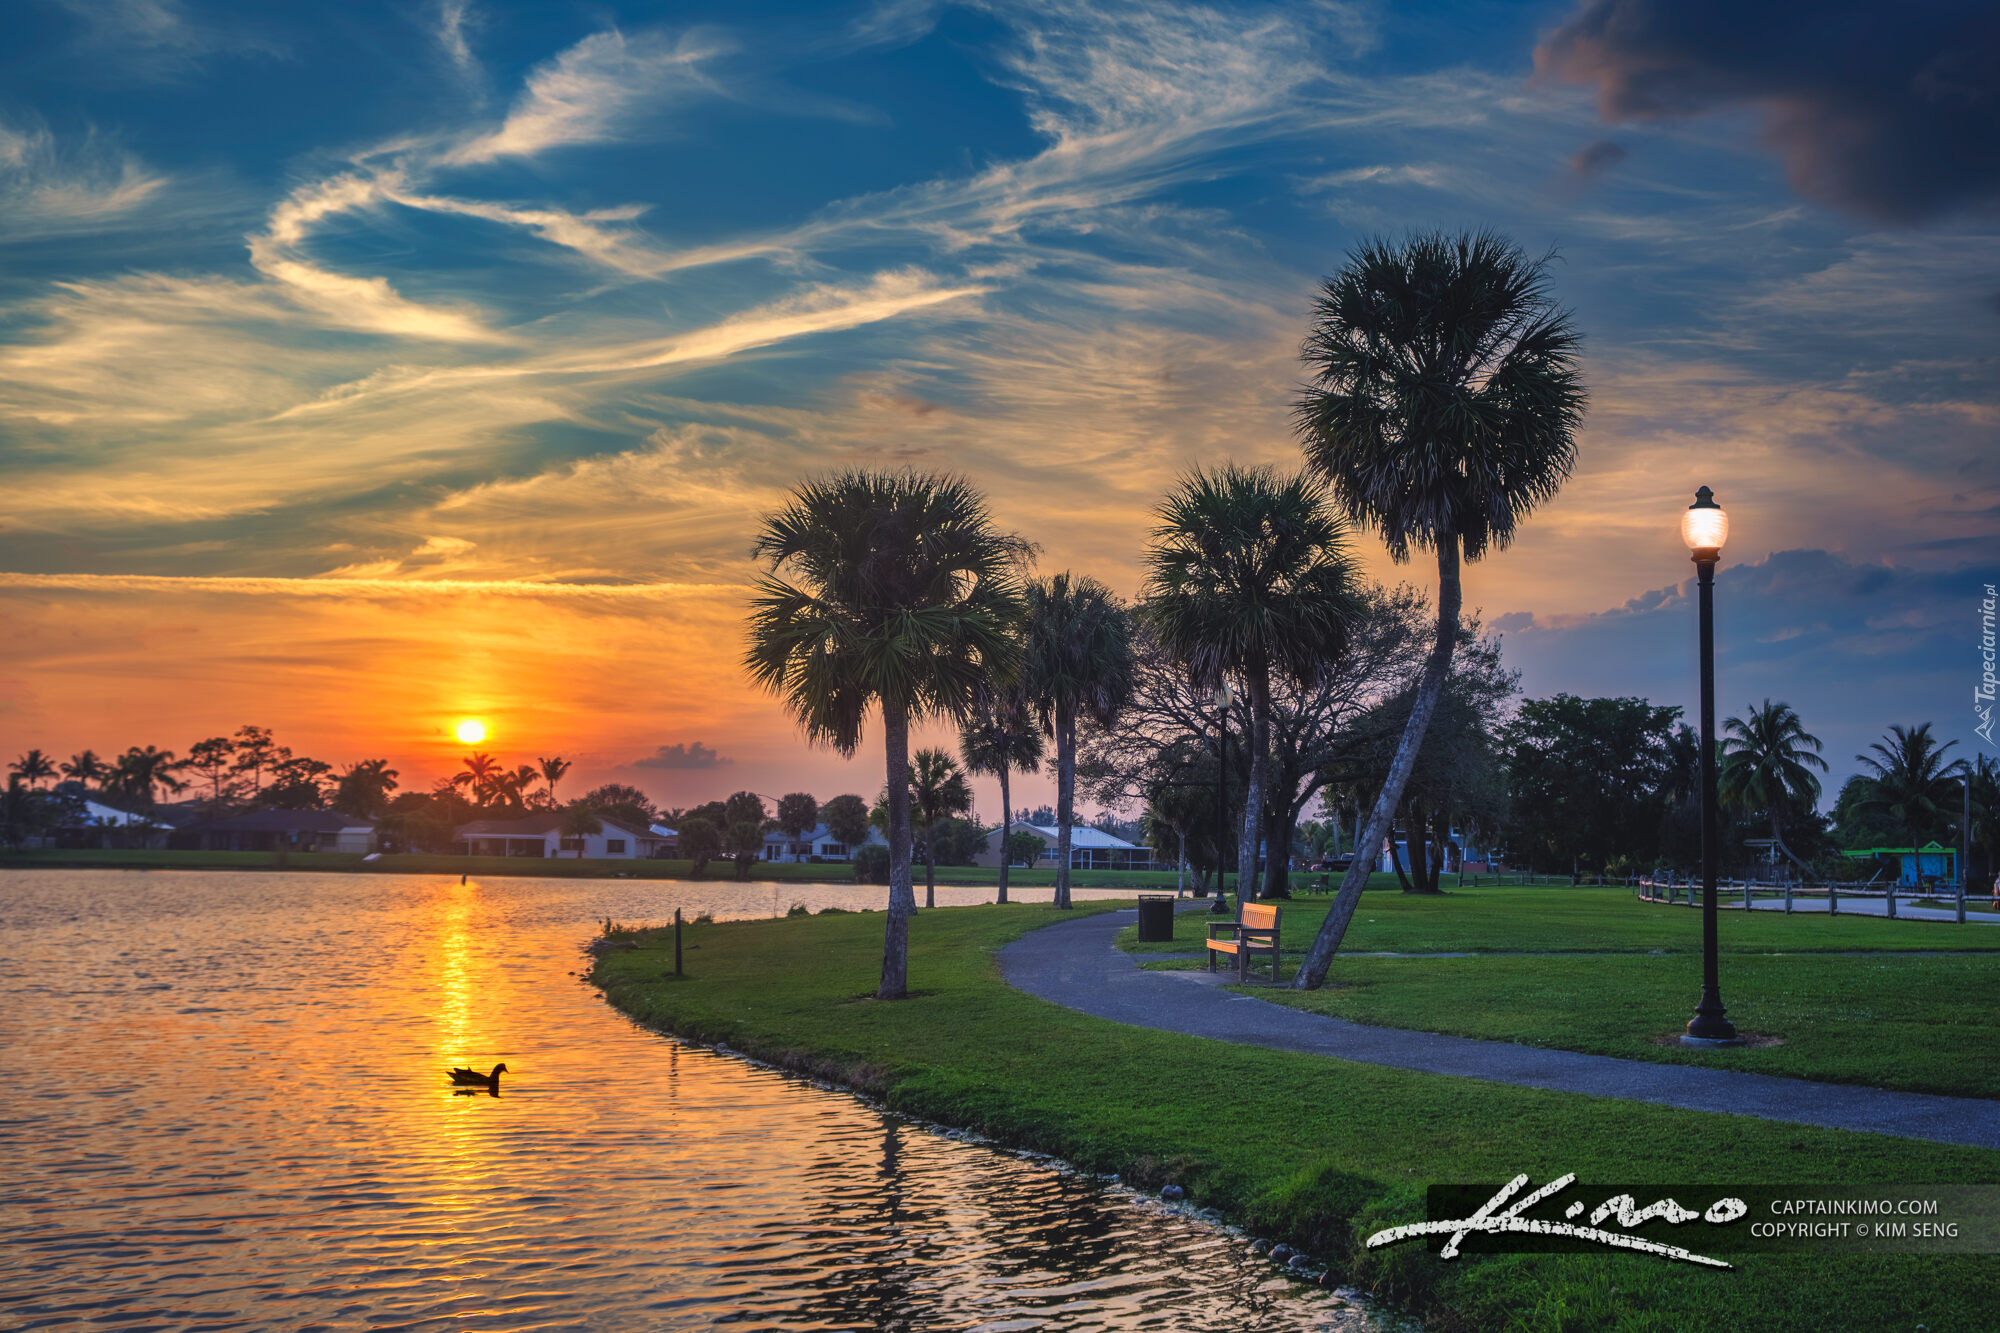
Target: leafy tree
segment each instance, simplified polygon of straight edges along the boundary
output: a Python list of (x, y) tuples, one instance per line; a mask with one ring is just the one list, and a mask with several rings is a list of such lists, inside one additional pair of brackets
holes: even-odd
[(725, 827), (743, 822), (755, 823), (761, 829), (767, 817), (767, 811), (763, 800), (756, 793), (745, 790), (737, 792), (728, 797), (724, 804)]
[(1844, 782), (1834, 804), (1833, 820), (1836, 836), (1842, 848), (1852, 850), (1888, 845), (1896, 841), (1902, 833), (1895, 819), (1882, 811), (1877, 796), (1877, 786), (1873, 779), (1857, 773)]
[(819, 810), (819, 819), (826, 824), (829, 834), (847, 847), (850, 858), (866, 842), (870, 826), (868, 806), (861, 796), (852, 793), (835, 796)]
[(1040, 836), (1026, 831), (1008, 833), (1005, 842), (1007, 860), (1017, 860), (1027, 867), (1034, 867), (1047, 846)]
[(1680, 709), (1656, 706), (1640, 698), (1586, 698), (1562, 693), (1545, 700), (1526, 700), (1501, 734), (1513, 811), (1508, 847), (1537, 870), (1601, 870), (1620, 858), (1649, 860), (1660, 823), (1671, 733)]
[(1030, 585), (1027, 597), (1028, 624), (1024, 686), (1045, 731), (1056, 742), (1058, 843), (1054, 905), (1062, 909), (1071, 907), (1069, 878), (1077, 760), (1078, 718), (1084, 717), (1108, 727), (1131, 697), (1134, 683), (1133, 627), (1130, 616), (1105, 586), (1093, 579), (1063, 573)]
[(1812, 868), (1785, 843), (1784, 816), (1794, 805), (1813, 810), (1821, 793), (1821, 785), (1810, 769), (1828, 770), (1820, 753), (1822, 741), (1804, 731), (1800, 716), (1787, 704), (1766, 699), (1761, 707), (1751, 707), (1743, 718), (1729, 718), (1725, 723), (1717, 785), (1719, 799), (1749, 812), (1764, 811), (1769, 821), (1771, 836), (1777, 849), (1805, 871)]
[(738, 881), (747, 880), (751, 869), (758, 861), (762, 850), (764, 834), (762, 820), (744, 820), (733, 821), (728, 827), (725, 836), (726, 849), (735, 860)]
[[(1195, 689), (1213, 689), (1232, 679), (1241, 683), (1250, 711), (1248, 786), (1237, 852), (1239, 901), (1256, 898), (1258, 852), (1265, 830), (1265, 799), (1269, 782), (1273, 679), (1281, 678), (1303, 688), (1321, 682), (1347, 647), (1349, 628), (1363, 612), (1345, 526), (1330, 508), (1324, 486), (1311, 478), (1229, 465), (1191, 472), (1163, 502), (1148, 555), (1144, 610), (1164, 648), (1186, 666)], [(1285, 842), (1271, 842), (1272, 859), (1283, 857)]]
[(39, 749), (30, 749), (10, 766), (12, 772), (31, 790), (35, 789), (41, 781), (54, 777), (57, 772), (55, 764), (51, 758)]
[(551, 757), (538, 757), (537, 768), (544, 785), (543, 797), (549, 808), (554, 808), (558, 805), (556, 793), (558, 783), (572, 767), (572, 762), (557, 756)]
[(708, 862), (723, 850), (722, 832), (707, 818), (696, 817), (682, 820), (678, 827), (678, 851), (692, 861), (691, 875), (697, 879), (701, 876)]
[[(999, 782), (1001, 802), (1001, 837), (1004, 843), (1012, 824), (1010, 778), (1012, 772), (1031, 773), (1038, 771), (1044, 752), (1044, 739), (1028, 699), (1018, 686), (999, 687), (989, 682), (981, 687), (972, 709), (960, 729), (960, 750), (966, 769), (972, 774), (996, 776)], [(1000, 856), (996, 902), (1008, 903), (1010, 855)]]
[(798, 792), (785, 795), (778, 802), (776, 821), (780, 830), (794, 840), (806, 837), (819, 825), (819, 807), (815, 798), (809, 793)]
[(987, 830), (967, 818), (947, 817), (930, 824), (926, 831), (926, 846), (937, 864), (952, 866), (972, 865), (987, 846)]
[(1964, 760), (1945, 761), (1944, 754), (1958, 742), (1936, 743), (1929, 722), (1908, 728), (1893, 724), (1882, 741), (1870, 745), (1870, 752), (1856, 756), (1874, 782), (1874, 792), (1866, 798), (1864, 809), (1894, 820), (1915, 849), (1932, 840), (1957, 810), (1960, 796), (1959, 782), (1968, 774)]
[(891, 876), (891, 860), (888, 847), (880, 844), (869, 844), (858, 847), (851, 861), (857, 883), (889, 884)]
[(155, 791), (176, 792), (183, 790), (187, 785), (175, 776), (177, 766), (173, 752), (159, 750), (150, 745), (145, 747), (131, 746), (114, 761), (104, 784), (106, 794), (149, 810), (155, 805)]
[[(646, 832), (661, 816), (644, 790), (628, 784), (602, 784), (579, 799), (598, 812), (601, 817), (641, 833)], [(723, 826), (719, 811), (709, 817), (710, 824), (718, 830)]]
[(87, 789), (91, 784), (100, 782), (108, 772), (107, 767), (93, 750), (86, 749), (72, 756), (70, 760), (62, 765), (62, 772), (66, 778), (76, 781)]
[[(1368, 241), (1322, 289), (1302, 354), (1313, 377), (1295, 412), (1308, 464), (1326, 477), (1350, 520), (1379, 530), (1393, 560), (1406, 561), (1413, 547), (1435, 551), (1439, 568), (1436, 639), (1398, 748), (1360, 841), (1378, 847), (1389, 831), (1446, 679), (1461, 620), (1460, 566), (1512, 541), (1518, 522), (1557, 491), (1571, 469), (1585, 396), (1576, 367), (1578, 336), (1543, 284), (1547, 260), (1529, 261), (1518, 247), (1492, 234), (1419, 233), (1402, 242)], [(1319, 987), (1367, 883), (1368, 860), (1357, 856), (1296, 976), (1295, 987)]]
[(926, 747), (914, 755), (912, 774), (911, 799), (924, 834), (923, 841), (926, 865), (926, 908), (935, 907), (935, 872), (938, 826), (946, 817), (966, 813), (972, 805), (972, 794), (965, 775), (948, 752)]
[[(1972, 760), (1969, 773), (1971, 788), (1972, 821), (1970, 842), (1973, 855), (1968, 856), (1967, 886), (1992, 884), (2000, 864), (2000, 817), (2000, 764), (1987, 755), (1978, 755)], [(1995, 897), (2000, 899), (2000, 889), (1996, 889)]]
[(755, 681), (783, 698), (810, 739), (851, 756), (860, 744), (864, 719), (871, 706), (881, 707), (889, 807), (890, 891), (879, 998), (896, 999), (907, 994), (909, 917), (916, 911), (911, 886), (908, 734), (911, 720), (934, 715), (963, 717), (983, 681), (1013, 677), (1020, 659), (1021, 574), (1032, 548), (993, 526), (983, 495), (961, 478), (902, 472), (849, 471), (809, 481), (797, 489), (786, 508), (767, 516), (753, 550), (772, 570), (756, 586), (747, 665)]
[(271, 781), (264, 790), (260, 804), (268, 808), (301, 810), (322, 808), (326, 798), (326, 784), (333, 772), (331, 764), (309, 757), (292, 755), (288, 749), (281, 749), (281, 756), (271, 769)]
[(241, 726), (233, 737), (234, 753), (233, 771), (237, 777), (247, 782), (247, 797), (254, 802), (261, 796), (266, 773), (281, 760), (279, 749), (269, 729), (252, 725)]
[(191, 772), (209, 788), (209, 818), (219, 818), (225, 805), (237, 792), (239, 784), (234, 775), (235, 745), (229, 737), (212, 737), (195, 742), (180, 765), (183, 771)]
[(564, 808), (561, 815), (558, 829), (560, 838), (573, 839), (577, 841), (576, 856), (582, 860), (585, 845), (583, 840), (590, 836), (601, 834), (604, 830), (603, 821), (598, 810), (585, 801), (579, 800)]
[(398, 788), (398, 771), (388, 767), (388, 759), (359, 760), (339, 776), (332, 804), (333, 809), (365, 818), (379, 818), (389, 806), (391, 793)]

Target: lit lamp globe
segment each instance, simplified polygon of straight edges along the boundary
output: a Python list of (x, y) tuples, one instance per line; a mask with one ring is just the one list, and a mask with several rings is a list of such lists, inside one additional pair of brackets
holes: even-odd
[(1712, 562), (1718, 559), (1721, 550), (1727, 539), (1729, 526), (1727, 512), (1716, 503), (1709, 487), (1703, 486), (1697, 491), (1695, 502), (1685, 511), (1681, 526), (1683, 539), (1697, 562)]

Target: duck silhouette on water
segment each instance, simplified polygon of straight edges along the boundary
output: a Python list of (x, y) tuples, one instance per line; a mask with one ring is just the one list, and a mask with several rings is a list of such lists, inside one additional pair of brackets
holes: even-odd
[(455, 1095), (470, 1095), (482, 1089), (494, 1096), (498, 1096), (501, 1074), (508, 1072), (508, 1066), (503, 1062), (495, 1066), (490, 1074), (482, 1074), (468, 1068), (454, 1068), (449, 1071), (450, 1082), (455, 1085)]

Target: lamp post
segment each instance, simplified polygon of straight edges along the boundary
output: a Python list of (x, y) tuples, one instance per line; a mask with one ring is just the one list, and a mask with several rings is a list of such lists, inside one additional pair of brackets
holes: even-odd
[(1714, 571), (1728, 534), (1728, 518), (1707, 486), (1701, 486), (1682, 520), (1682, 535), (1697, 566), (1699, 594), (1700, 754), (1701, 828), (1703, 899), (1703, 991), (1698, 1007), (1681, 1040), (1687, 1045), (1712, 1046), (1742, 1044), (1720, 998), (1718, 977), (1717, 876), (1719, 841), (1715, 762), (1713, 599)]
[(1233, 691), (1225, 679), (1214, 690), (1212, 698), (1217, 707), (1218, 743), (1217, 803), (1218, 841), (1217, 890), (1215, 900), (1210, 910), (1211, 915), (1226, 915), (1230, 910), (1227, 905), (1227, 867), (1230, 843), (1227, 794), (1228, 734), (1228, 711), (1233, 701)]

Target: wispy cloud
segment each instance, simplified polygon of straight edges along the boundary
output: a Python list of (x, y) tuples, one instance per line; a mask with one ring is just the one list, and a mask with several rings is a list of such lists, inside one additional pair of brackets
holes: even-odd
[(135, 156), (119, 149), (93, 132), (64, 147), (44, 125), (16, 129), (0, 122), (0, 243), (59, 232), (84, 232), (130, 223), (135, 210), (155, 197), (168, 184), (165, 177), (146, 168)]

